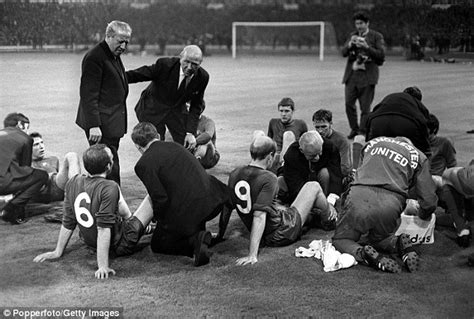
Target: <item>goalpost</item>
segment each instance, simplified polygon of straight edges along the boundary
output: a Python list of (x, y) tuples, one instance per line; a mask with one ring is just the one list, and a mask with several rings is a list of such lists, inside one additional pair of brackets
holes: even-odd
[(304, 21), (300, 22), (232, 22), (232, 56), (234, 60), (236, 58), (237, 48), (237, 27), (239, 26), (248, 27), (246, 26), (255, 27), (301, 27), (303, 26), (308, 27), (314, 26), (319, 28), (319, 37), (320, 41), (319, 46), (319, 60), (323, 62), (324, 56), (324, 40), (325, 26), (325, 22), (321, 21)]

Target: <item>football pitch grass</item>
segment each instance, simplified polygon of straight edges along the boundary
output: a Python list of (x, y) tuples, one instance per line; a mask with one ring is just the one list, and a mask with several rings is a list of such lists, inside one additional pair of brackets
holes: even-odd
[[(285, 248), (261, 248), (257, 265), (240, 267), (234, 261), (248, 252), (249, 235), (237, 216), (233, 215), (226, 234), (226, 241), (214, 247), (210, 264), (199, 268), (193, 267), (191, 258), (153, 254), (147, 246), (135, 255), (111, 260), (111, 266), (118, 274), (104, 281), (95, 280), (96, 255), (81, 242), (76, 230), (62, 258), (56, 261), (37, 264), (32, 261), (37, 254), (54, 249), (60, 225), (44, 223), (42, 216), (33, 216), (27, 224), (16, 226), (0, 225), (1, 250), (0, 255), (0, 306), (75, 307), (123, 307), (125, 318), (180, 317), (361, 317), (472, 318), (474, 314), (474, 269), (466, 266), (466, 256), (474, 252), (474, 248), (460, 249), (454, 241), (455, 233), (451, 228), (440, 228), (435, 231), (435, 244), (419, 246), (423, 265), (418, 273), (387, 274), (362, 266), (325, 274), (320, 260), (295, 258), (294, 248), (308, 245), (313, 239), (329, 239), (332, 233), (312, 229), (300, 241)], [(341, 56), (327, 56), (324, 62), (319, 62), (316, 56), (244, 56), (234, 60), (227, 56), (209, 56), (202, 63), (211, 76), (206, 93), (206, 114), (216, 121), (217, 129), (217, 146), (222, 156), (217, 166), (209, 171), (225, 182), (231, 169), (249, 162), (249, 145), (253, 130), (260, 129), (266, 131), (269, 119), (278, 116), (277, 103), (284, 96), (292, 97), (296, 105), (295, 117), (304, 119), (311, 128), (311, 115), (320, 107), (333, 111), (335, 129), (345, 133), (349, 132), (344, 110), (344, 89), (341, 82), (345, 61)], [(84, 134), (74, 123), (79, 97), (80, 66), (83, 54), (54, 54), (0, 53), (0, 118), (11, 112), (22, 112), (31, 119), (31, 131), (42, 132), (48, 153), (61, 156), (70, 151), (81, 153), (87, 146)], [(373, 106), (386, 95), (416, 84), (423, 91), (423, 103), (439, 118), (441, 125), (439, 134), (453, 139), (457, 151), (458, 165), (466, 165), (474, 156), (474, 136), (464, 133), (474, 127), (473, 102), (474, 68), (472, 64), (452, 64), (407, 62), (398, 57), (388, 57), (380, 75)], [(133, 211), (145, 195), (145, 189), (132, 170), (139, 156), (128, 134), (122, 139), (119, 151), (123, 193)], [(128, 100), (129, 132), (137, 122), (133, 109), (147, 83), (131, 84)], [(153, 63), (157, 57), (127, 55), (122, 58), (126, 69)], [(208, 223), (211, 231), (217, 231), (217, 220)]]

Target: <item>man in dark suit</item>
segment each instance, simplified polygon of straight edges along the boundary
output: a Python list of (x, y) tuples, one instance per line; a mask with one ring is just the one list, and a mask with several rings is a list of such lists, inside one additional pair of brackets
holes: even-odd
[(226, 185), (207, 173), (193, 154), (177, 143), (171, 143), (160, 141), (156, 128), (150, 122), (141, 122), (134, 127), (131, 138), (142, 155), (135, 167), (135, 172), (145, 186), (151, 199), (154, 218), (157, 220), (157, 227), (154, 232), (151, 241), (151, 248), (153, 252), (159, 253), (194, 257), (194, 265), (199, 266), (209, 263), (208, 247), (211, 242), (211, 234), (205, 229), (205, 223), (218, 215), (229, 198)]
[(86, 54), (82, 62), (82, 72), (80, 88), (80, 101), (76, 119), (76, 124), (84, 129), (90, 145), (101, 143), (106, 144), (112, 151), (114, 159), (114, 164), (108, 178), (120, 184), (120, 170), (118, 153), (120, 138), (126, 133), (127, 123), (126, 99), (128, 94), (128, 83), (120, 56), (126, 49), (133, 31), (127, 23), (119, 21), (113, 21), (106, 27), (105, 40), (99, 43)]
[(332, 193), (339, 195), (342, 191), (342, 176), (339, 151), (331, 141), (322, 137), (317, 131), (308, 131), (301, 136), (299, 140), (290, 145), (284, 157), (283, 176), (287, 186), (289, 197), (283, 201), (290, 202), (294, 200), (305, 183), (309, 181), (317, 181), (320, 185), (323, 191), (326, 196)]
[(164, 141), (165, 124), (169, 131), (174, 141), (192, 151), (196, 145), (195, 137), (200, 115), (204, 109), (204, 93), (209, 80), (209, 74), (200, 66), (202, 61), (202, 53), (197, 45), (189, 45), (184, 48), (179, 57), (171, 57), (159, 58), (152, 66), (145, 66), (126, 72), (129, 83), (152, 81), (142, 94), (135, 108), (138, 120), (153, 123)]
[[(351, 131), (347, 138), (352, 139), (357, 135), (365, 133), (366, 122), (374, 96), (375, 89), (379, 76), (379, 65), (383, 64), (385, 57), (385, 46), (383, 37), (381, 33), (369, 29), (369, 18), (364, 12), (357, 12), (353, 17), (354, 22), (357, 30), (351, 33), (350, 37), (342, 49), (342, 55), (348, 58), (342, 83), (345, 84), (345, 108)], [(358, 122), (356, 103), (358, 99), (361, 112), (360, 126)]]
[(20, 113), (11, 113), (4, 119), (4, 129), (0, 131), (0, 195), (14, 194), (13, 198), (3, 207), (0, 216), (3, 220), (15, 224), (20, 224), (26, 221), (24, 218), (25, 208), (27, 203), (41, 188), (48, 180), (48, 174), (43, 170), (35, 169), (31, 168), (33, 139), (26, 133), (29, 125), (29, 121), (27, 117)]
[(403, 136), (409, 138), (416, 148), (423, 152), (429, 159), (431, 156), (431, 150), (429, 132), (427, 123), (430, 119), (428, 110), (421, 101), (421, 91), (420, 94), (420, 99), (416, 98), (412, 93), (401, 92), (390, 94), (383, 98), (381, 102), (377, 104), (367, 118), (366, 137), (367, 141), (381, 136), (392, 137)]

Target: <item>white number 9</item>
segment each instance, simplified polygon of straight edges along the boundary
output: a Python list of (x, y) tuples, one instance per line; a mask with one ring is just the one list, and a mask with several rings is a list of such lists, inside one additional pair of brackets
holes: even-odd
[(83, 226), (84, 227), (89, 228), (94, 224), (94, 220), (92, 215), (88, 209), (80, 206), (81, 201), (84, 200), (88, 204), (90, 204), (91, 200), (89, 196), (86, 192), (81, 192), (76, 198), (74, 202), (74, 210), (77, 222)]
[[(250, 190), (250, 186), (246, 181), (242, 180), (235, 184), (234, 191), (237, 197), (241, 200), (246, 202), (245, 208), (238, 204), (236, 204), (237, 208), (241, 213), (245, 214), (249, 214), (251, 210), (252, 206)], [(244, 192), (241, 191), (244, 190)]]

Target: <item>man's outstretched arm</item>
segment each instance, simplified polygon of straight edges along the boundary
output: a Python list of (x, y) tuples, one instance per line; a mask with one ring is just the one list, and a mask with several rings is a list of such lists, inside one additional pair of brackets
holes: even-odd
[(42, 262), (49, 259), (56, 259), (61, 257), (72, 235), (73, 231), (68, 229), (63, 226), (61, 226), (61, 227), (56, 248), (54, 251), (44, 253), (39, 255), (35, 257), (33, 261), (36, 262)]

